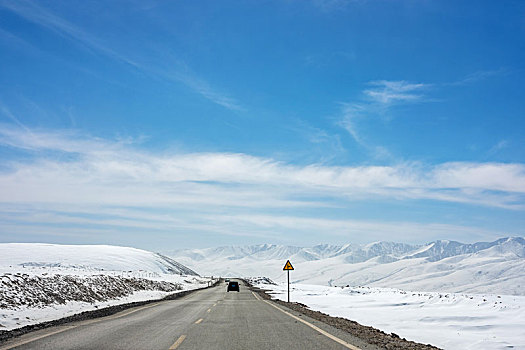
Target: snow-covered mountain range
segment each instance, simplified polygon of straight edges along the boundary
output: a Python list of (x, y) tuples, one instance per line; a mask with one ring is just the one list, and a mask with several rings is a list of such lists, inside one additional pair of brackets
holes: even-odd
[(509, 237), (490, 242), (480, 242), (471, 244), (442, 240), (433, 242), (420, 246), (389, 242), (378, 242), (365, 245), (331, 245), (325, 244), (312, 247), (301, 247), (267, 244), (248, 246), (230, 246), (214, 248), (174, 251), (166, 253), (182, 263), (205, 274), (228, 276), (266, 276), (278, 281), (284, 280), (285, 274), (281, 269), (289, 258), (296, 269), (292, 272), (292, 280), (296, 282), (326, 285), (361, 285), (423, 291), (437, 291), (525, 295), (525, 239), (521, 237)]

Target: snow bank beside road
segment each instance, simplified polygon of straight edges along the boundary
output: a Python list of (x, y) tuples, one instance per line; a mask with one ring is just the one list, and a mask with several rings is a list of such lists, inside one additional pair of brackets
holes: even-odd
[(106, 246), (71, 246), (44, 244), (0, 244), (0, 331), (11, 330), (25, 326), (67, 317), (85, 311), (90, 311), (106, 307), (142, 301), (161, 299), (172, 293), (205, 287), (215, 281), (197, 275), (194, 271), (171, 259), (158, 254), (133, 248)]
[(113, 276), (108, 274), (89, 275), (85, 273), (73, 274), (69, 270), (66, 275), (64, 270), (53, 271), (48, 268), (40, 275), (35, 275), (36, 271), (25, 268), (30, 274), (6, 274), (0, 275), (0, 330), (11, 330), (25, 326), (58, 319), (86, 311), (91, 311), (111, 306), (151, 300), (157, 300), (178, 292), (207, 287), (209, 283), (216, 281), (201, 277), (172, 275), (155, 275), (154, 280), (142, 278)]
[(127, 278), (104, 275), (84, 276), (66, 275), (34, 276), (19, 273), (15, 274), (6, 273), (0, 276), (0, 309), (15, 309), (21, 307), (37, 307), (42, 308), (52, 304), (64, 304), (71, 301), (94, 303), (128, 296), (138, 291), (150, 291), (173, 292), (182, 289), (182, 285), (169, 282), (153, 281), (145, 279)]
[[(428, 343), (446, 349), (525, 349), (525, 297), (521, 296), (468, 294), (407, 292), (403, 290), (366, 287), (329, 287), (301, 284), (291, 284), (291, 301), (305, 304), (313, 310), (323, 312), (335, 317), (341, 317), (356, 321), (364, 325), (372, 326), (388, 333), (395, 333), (404, 338), (422, 343)], [(286, 301), (286, 283), (276, 285), (260, 284), (256, 286), (271, 291), (272, 297)]]

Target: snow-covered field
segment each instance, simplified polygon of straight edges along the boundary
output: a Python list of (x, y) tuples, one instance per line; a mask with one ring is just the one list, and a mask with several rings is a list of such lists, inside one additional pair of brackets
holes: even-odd
[[(430, 344), (446, 349), (525, 349), (525, 297), (489, 294), (467, 294), (427, 292), (410, 292), (397, 289), (390, 289), (371, 287), (335, 287), (301, 284), (291, 284), (291, 301), (306, 304), (313, 310), (324, 312), (332, 316), (347, 318), (368, 326), (372, 326), (388, 333), (394, 333), (409, 340)], [(280, 283), (276, 285), (266, 284), (256, 284), (260, 288), (270, 290), (274, 298), (286, 301), (286, 283)]]
[(65, 317), (81, 312), (132, 302), (158, 299), (182, 291), (205, 287), (213, 280), (209, 278), (200, 277), (193, 271), (171, 259), (155, 253), (132, 248), (108, 246), (76, 246), (41, 244), (0, 244), (0, 330), (8, 330)]

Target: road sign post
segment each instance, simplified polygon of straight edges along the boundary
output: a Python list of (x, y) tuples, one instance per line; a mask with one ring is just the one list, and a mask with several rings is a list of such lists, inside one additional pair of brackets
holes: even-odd
[(284, 267), (283, 266), (283, 271), (287, 271), (288, 292), (288, 304), (290, 301), (290, 270), (294, 270), (293, 266), (292, 265), (288, 259), (287, 261)]

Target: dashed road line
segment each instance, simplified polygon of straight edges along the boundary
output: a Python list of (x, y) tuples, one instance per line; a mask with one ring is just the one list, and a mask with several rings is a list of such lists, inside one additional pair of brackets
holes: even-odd
[(185, 340), (186, 336), (187, 335), (181, 335), (176, 341), (168, 350), (173, 350), (175, 349)]
[[(120, 314), (113, 315), (105, 317), (98, 319), (94, 319), (92, 323), (95, 323), (100, 321), (117, 319), (134, 313), (142, 310), (157, 306), (157, 305), (161, 304), (160, 302), (158, 303), (156, 303), (145, 306)], [(89, 320), (88, 323), (90, 323)]]
[(200, 324), (203, 320), (202, 318), (198, 320), (194, 323), (196, 324)]

